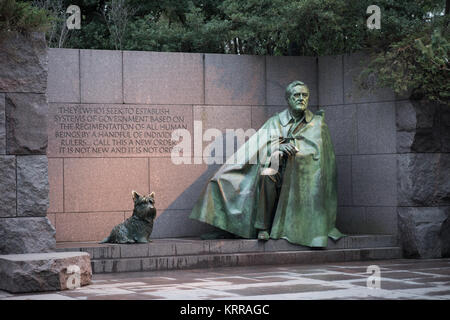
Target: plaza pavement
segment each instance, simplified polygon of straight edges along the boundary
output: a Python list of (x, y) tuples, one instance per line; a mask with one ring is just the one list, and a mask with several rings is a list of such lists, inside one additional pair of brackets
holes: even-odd
[[(347, 262), (313, 265), (289, 265), (238, 267), (224, 268), (124, 273), (94, 274), (92, 284), (84, 287), (66, 291), (30, 294), (11, 294), (0, 291), (0, 300), (113, 300), (124, 299), (128, 300), (157, 299), (188, 300), (222, 299), (241, 300), (266, 300), (355, 299), (417, 299), (446, 300), (450, 299), (450, 259), (417, 260), (411, 259), (396, 259), (392, 260)], [(367, 284), (374, 286), (378, 282), (373, 278), (368, 279), (372, 274), (367, 272), (367, 268), (373, 265), (378, 266), (380, 271), (380, 288), (368, 288)]]

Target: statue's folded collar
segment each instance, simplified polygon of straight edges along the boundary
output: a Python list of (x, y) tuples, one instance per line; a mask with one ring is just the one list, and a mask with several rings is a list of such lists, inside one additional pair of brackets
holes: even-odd
[[(289, 110), (290, 109), (286, 109), (278, 114), (280, 122), (283, 127), (285, 126), (292, 121), (294, 121), (294, 119)], [(308, 123), (313, 119), (314, 115), (310, 110), (306, 109), (305, 112), (305, 121)]]

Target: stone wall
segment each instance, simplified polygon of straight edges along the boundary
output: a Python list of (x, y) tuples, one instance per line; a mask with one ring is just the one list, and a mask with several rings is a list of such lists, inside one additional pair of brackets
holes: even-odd
[(130, 216), (132, 208), (131, 189), (145, 194), (155, 190), (158, 213), (153, 234), (155, 238), (199, 235), (209, 229), (206, 225), (190, 220), (188, 216), (193, 205), (207, 181), (219, 165), (195, 164), (173, 165), (168, 152), (137, 152), (128, 148), (111, 154), (112, 140), (105, 141), (109, 149), (98, 149), (99, 140), (87, 132), (84, 141), (76, 142), (90, 147), (90, 151), (68, 146), (76, 143), (60, 137), (74, 132), (63, 123), (61, 116), (70, 116), (73, 121), (90, 122), (86, 119), (74, 118), (79, 110), (101, 117), (145, 110), (153, 112), (163, 110), (172, 116), (182, 117), (184, 124), (192, 134), (194, 120), (202, 121), (203, 133), (207, 128), (230, 129), (257, 129), (273, 114), (287, 107), (284, 98), (284, 89), (289, 82), (298, 78), (307, 83), (311, 90), (310, 107), (314, 111), (319, 104), (326, 113), (326, 119), (331, 131), (337, 157), (339, 182), (339, 209), (337, 225), (344, 232), (351, 234), (397, 234), (397, 171), (395, 105), (394, 95), (385, 89), (374, 92), (358, 92), (352, 80), (360, 67), (361, 55), (325, 57), (271, 57), (210, 54), (172, 53), (62, 49), (50, 49), (49, 60), (48, 94), (50, 103), (49, 132), (49, 151), (50, 203), (48, 215), (56, 229), (56, 241), (89, 241), (102, 239), (114, 225)]
[(39, 252), (52, 251), (55, 246), (55, 231), (46, 216), (49, 203), (48, 196), (49, 189), (48, 178), (48, 162), (46, 154), (47, 144), (47, 122), (48, 106), (46, 94), (47, 82), (47, 51), (45, 39), (43, 33), (34, 33), (27, 35), (22, 35), (15, 33), (4, 32), (0, 34), (0, 175), (1, 179), (0, 192), (0, 254)]
[[(257, 129), (268, 117), (285, 108), (284, 89), (291, 80), (300, 79), (308, 84), (312, 93), (310, 101), (312, 110), (319, 105), (326, 111), (326, 119), (331, 131), (337, 157), (339, 176), (339, 203), (338, 226), (346, 233), (374, 233), (397, 234), (397, 169), (396, 146), (395, 99), (391, 92), (382, 89), (373, 93), (357, 91), (352, 80), (360, 66), (361, 55), (326, 57), (265, 57), (206, 54), (50, 49), (49, 89), (50, 115), (58, 115), (58, 107), (81, 106), (89, 108), (104, 106), (120, 110), (127, 107), (166, 108), (174, 114), (183, 114), (191, 133), (193, 120), (202, 120), (203, 127)], [(58, 152), (62, 141), (52, 138), (56, 132), (49, 129), (50, 197), (49, 216), (56, 227), (58, 241), (83, 241), (101, 239), (113, 225), (126, 219), (131, 213), (132, 205), (130, 193), (132, 189), (145, 193), (156, 191), (158, 214), (153, 237), (168, 237), (198, 235), (206, 230), (205, 226), (186, 218), (207, 180), (217, 170), (217, 165), (196, 164), (175, 166), (171, 161), (168, 153), (148, 154), (102, 155), (97, 153), (69, 155)]]
[(397, 102), (397, 131), (398, 171), (398, 205), (399, 229), (405, 256), (410, 257), (435, 258), (450, 255), (450, 110), (449, 106), (420, 101), (412, 101), (405, 100)]
[(358, 75), (366, 58), (362, 52), (357, 54), (319, 57), (318, 62), (319, 104), (325, 111), (325, 118), (330, 129), (337, 157), (338, 175), (339, 209), (336, 224), (348, 233), (357, 234), (384, 233), (397, 235), (397, 169), (395, 96), (390, 90), (384, 89), (369, 91), (359, 89), (354, 80)]

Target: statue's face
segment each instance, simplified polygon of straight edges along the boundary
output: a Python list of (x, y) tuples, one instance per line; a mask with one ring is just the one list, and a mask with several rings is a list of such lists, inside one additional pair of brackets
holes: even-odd
[(304, 111), (307, 109), (309, 97), (309, 91), (307, 87), (298, 85), (299, 86), (296, 86), (292, 89), (291, 94), (288, 100), (289, 107), (294, 111)]

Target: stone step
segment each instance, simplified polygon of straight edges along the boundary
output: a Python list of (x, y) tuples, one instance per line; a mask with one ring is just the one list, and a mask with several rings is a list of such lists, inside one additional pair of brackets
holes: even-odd
[(57, 251), (79, 251), (88, 252), (91, 257), (93, 273), (164, 270), (227, 266), (236, 266), (266, 264), (313, 263), (374, 259), (389, 259), (401, 257), (401, 252), (397, 245), (397, 237), (390, 235), (350, 235), (335, 242), (330, 240), (327, 249), (317, 249), (291, 244), (285, 240), (270, 240), (266, 242), (250, 239), (238, 239), (204, 240), (188, 238), (164, 239), (154, 239), (150, 244), (123, 244), (73, 243), (57, 243)]
[[(201, 240), (197, 238), (174, 238), (170, 239), (154, 239), (151, 243), (145, 244), (100, 244), (95, 242), (75, 243), (57, 243), (57, 251), (80, 251), (87, 252), (91, 255), (91, 259), (109, 259), (124, 258), (185, 255), (218, 254), (255, 252), (303, 251), (307, 251), (312, 250), (308, 247), (294, 245), (282, 239), (278, 240), (270, 240), (265, 242), (251, 239), (233, 239), (211, 240)], [(389, 235), (352, 235), (340, 239), (336, 242), (330, 239), (326, 250), (345, 249), (391, 247), (397, 246), (397, 240), (395, 236)]]
[(99, 259), (92, 260), (92, 265), (93, 273), (137, 272), (148, 271), (160, 271), (167, 270), (209, 268), (220, 267), (230, 267), (264, 265), (301, 264), (313, 264), (352, 261), (393, 259), (401, 258), (401, 249), (398, 247), (383, 247), (381, 248), (343, 249), (327, 250), (293, 251), (271, 252), (256, 252), (221, 254), (211, 254), (163, 256), (133, 258)]

